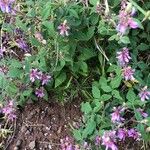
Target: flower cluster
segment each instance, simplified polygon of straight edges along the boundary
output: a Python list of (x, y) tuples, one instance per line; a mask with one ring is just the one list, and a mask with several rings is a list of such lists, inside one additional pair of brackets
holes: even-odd
[(91, 150), (91, 145), (84, 141), (85, 142), (81, 145), (75, 144), (74, 146), (74, 141), (71, 139), (73, 138), (71, 138), (67, 136), (67, 137), (64, 138), (60, 140), (60, 146), (61, 150), (83, 150), (81, 149), (87, 150)]
[(16, 118), (15, 111), (14, 101), (12, 100), (10, 100), (2, 109), (2, 113), (4, 114), (7, 119), (12, 121)]
[(111, 131), (105, 131), (102, 136), (103, 137), (97, 136), (96, 135), (95, 141), (95, 145), (97, 146), (104, 145), (106, 148), (106, 150), (110, 149), (113, 150), (118, 150), (117, 143), (116, 145), (117, 141), (123, 141), (127, 138), (132, 138), (137, 141), (138, 140), (140, 140), (141, 135), (136, 129), (132, 128), (128, 130), (124, 128), (119, 128), (119, 129)]
[(134, 76), (133, 77), (135, 71), (129, 66), (128, 65), (129, 62), (131, 58), (129, 54), (129, 49), (125, 47), (120, 50), (122, 51), (117, 52), (117, 57), (116, 57), (118, 60), (120, 66), (123, 67), (122, 72), (122, 74), (124, 78), (126, 81), (130, 80), (134, 80), (135, 79)]
[(11, 13), (12, 11), (12, 6), (15, 1), (16, 0), (0, 0), (0, 8), (3, 13)]
[[(40, 81), (42, 86), (47, 85), (49, 81), (50, 81), (52, 77), (51, 76), (46, 74), (42, 72), (37, 69), (31, 69), (29, 76), (30, 76), (30, 80), (32, 83), (36, 81), (37, 80), (39, 80)], [(36, 93), (37, 97), (41, 97), (40, 98), (44, 97), (44, 88), (42, 87), (38, 88), (36, 88), (35, 95)]]
[[(118, 60), (119, 64), (122, 68), (122, 74), (125, 80), (127, 81), (131, 80), (131, 81), (135, 80), (134, 75), (135, 70), (130, 67), (132, 66), (128, 66), (128, 64), (131, 58), (129, 54), (129, 49), (125, 47), (120, 50), (122, 51), (117, 52), (117, 57), (116, 57)], [(145, 101), (147, 98), (147, 101), (150, 97), (150, 90), (149, 92), (146, 85), (144, 88), (143, 87), (139, 93), (139, 96), (141, 100), (141, 101)]]
[(129, 30), (130, 28), (134, 29), (138, 28), (138, 23), (134, 20), (132, 16), (135, 14), (135, 10), (133, 6), (133, 9), (128, 9), (130, 4), (126, 5), (126, 3), (122, 3), (122, 9), (120, 10), (119, 17), (119, 21), (117, 27), (117, 31), (122, 34), (125, 34), (128, 28)]

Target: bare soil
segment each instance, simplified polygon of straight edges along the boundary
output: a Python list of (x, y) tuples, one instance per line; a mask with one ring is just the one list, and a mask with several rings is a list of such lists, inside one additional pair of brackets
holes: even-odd
[(70, 125), (74, 123), (79, 121), (81, 117), (80, 106), (80, 102), (78, 101), (73, 102), (70, 104), (67, 103), (67, 106), (61, 106), (58, 104), (54, 103), (50, 103), (50, 104), (42, 100), (34, 104), (32, 102), (31, 104), (27, 104), (22, 112), (18, 110), (18, 117), (14, 126), (14, 135), (11, 135), (7, 140), (5, 146), (6, 144), (6, 150), (55, 150), (59, 150), (60, 148), (60, 139), (71, 134), (71, 129)]

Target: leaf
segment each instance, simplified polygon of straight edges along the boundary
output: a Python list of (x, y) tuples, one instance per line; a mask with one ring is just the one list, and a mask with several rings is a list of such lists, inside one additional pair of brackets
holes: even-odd
[(99, 88), (94, 85), (92, 87), (92, 91), (93, 97), (99, 99), (100, 97), (100, 92)]
[(27, 96), (27, 97), (31, 95), (32, 91), (33, 91), (32, 88), (28, 88), (30, 89), (24, 91), (22, 94), (23, 96)]
[(21, 70), (17, 68), (10, 68), (8, 74), (9, 77), (12, 78), (20, 78), (22, 73), (22, 70)]
[(129, 44), (130, 42), (129, 38), (126, 36), (124, 36), (120, 38), (120, 42), (125, 44)]
[(66, 79), (66, 74), (67, 73), (63, 72), (55, 79), (55, 88), (61, 85)]
[(87, 103), (82, 103), (81, 106), (81, 111), (86, 114), (88, 114), (92, 112), (92, 108), (89, 102), (85, 102)]
[(136, 96), (133, 90), (134, 89), (130, 89), (128, 92), (126, 97), (128, 101), (132, 101), (131, 102), (135, 100), (136, 98)]
[(120, 86), (122, 79), (122, 77), (120, 76), (116, 76), (115, 78), (111, 80), (110, 84), (113, 89), (118, 88)]
[(87, 41), (91, 39), (93, 37), (95, 29), (95, 27), (91, 27), (88, 29), (87, 36)]
[(112, 93), (113, 97), (118, 98), (116, 99), (122, 100), (122, 96), (121, 98), (119, 91), (115, 90), (113, 90)]
[(86, 127), (83, 131), (82, 137), (86, 139), (88, 135), (91, 135), (94, 131), (96, 127), (96, 123), (93, 118), (91, 119), (87, 122), (87, 123)]
[(82, 136), (80, 131), (78, 130), (73, 130), (73, 135), (74, 137), (77, 141), (81, 141), (82, 140)]
[(69, 9), (70, 14), (76, 18), (79, 18), (79, 16), (77, 12), (73, 9)]
[(41, 16), (43, 20), (45, 20), (49, 17), (51, 10), (51, 2), (47, 2), (44, 6), (43, 10), (42, 8)]
[(103, 85), (102, 87), (101, 85), (101, 89), (105, 92), (111, 92), (112, 91), (111, 87), (107, 85)]
[(97, 4), (97, 0), (89, 0), (90, 4), (95, 5)]
[(100, 98), (101, 101), (107, 101), (107, 100), (111, 99), (112, 95), (107, 94), (103, 94)]
[(49, 21), (45, 21), (41, 23), (48, 29), (47, 31), (49, 35), (49, 36), (54, 38), (56, 34), (54, 26), (54, 23)]

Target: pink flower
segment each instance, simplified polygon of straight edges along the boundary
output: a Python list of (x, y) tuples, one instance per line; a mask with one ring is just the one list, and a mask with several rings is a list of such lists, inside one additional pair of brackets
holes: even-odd
[(42, 81), (42, 85), (45, 85), (50, 81), (51, 77), (51, 76), (44, 74), (43, 74), (41, 79)]
[(100, 136), (96, 136), (95, 141), (95, 145), (98, 145), (96, 146), (100, 145), (101, 141), (101, 137)]
[(132, 58), (129, 56), (129, 52), (128, 48), (125, 47), (121, 50), (123, 51), (117, 52), (118, 57), (117, 55), (117, 57), (118, 61), (121, 66), (124, 66), (128, 64), (130, 59)]
[(134, 80), (135, 78), (133, 76), (135, 71), (129, 66), (128, 67), (124, 67), (123, 70), (122, 74), (126, 81), (129, 80)]
[(121, 117), (121, 114), (124, 110), (124, 108), (123, 108), (119, 106), (119, 107), (116, 108), (115, 106), (113, 109), (114, 112), (111, 114), (111, 120), (113, 123), (120, 122), (124, 121), (124, 118)]
[(60, 35), (64, 36), (68, 36), (69, 35), (68, 31), (70, 28), (67, 24), (67, 20), (66, 20), (58, 26), (59, 32), (60, 30)]
[(102, 145), (105, 145), (106, 146), (106, 150), (108, 150), (110, 148), (112, 150), (118, 150), (117, 146), (115, 144), (116, 136), (116, 132), (114, 131), (108, 131), (110, 132), (105, 132), (103, 136), (102, 137)]
[(30, 81), (33, 82), (37, 79), (40, 79), (40, 75), (41, 76), (38, 70), (36, 69), (32, 69), (30, 72)]
[(122, 128), (119, 128), (117, 134), (117, 136), (119, 139), (124, 141), (128, 134), (126, 129)]
[(13, 4), (15, 0), (0, 0), (0, 8), (3, 13), (6, 13), (4, 12), (9, 13), (12, 11), (12, 4)]
[(137, 110), (144, 118), (148, 117), (148, 114), (144, 112), (144, 110), (140, 108), (137, 109)]
[(129, 18), (128, 23), (128, 24), (130, 28), (134, 29), (138, 28), (138, 23), (136, 22), (131, 18)]
[(37, 97), (41, 97), (40, 98), (44, 97), (44, 88), (42, 87), (40, 88), (36, 88), (35, 95), (36, 93)]
[(141, 135), (136, 129), (132, 128), (133, 129), (128, 130), (128, 137), (130, 137), (134, 139), (135, 140), (140, 140)]
[(73, 146), (70, 138), (68, 137), (65, 138), (60, 140), (60, 144), (61, 150), (73, 150)]
[(7, 105), (6, 105), (2, 108), (2, 112), (5, 116), (7, 118), (12, 121), (16, 118), (15, 112), (15, 108), (13, 100), (10, 100)]
[(122, 3), (122, 8), (120, 12), (119, 13), (119, 19), (118, 24), (116, 30), (122, 34), (125, 34), (126, 30), (131, 28), (134, 29), (138, 28), (138, 23), (135, 21), (134, 21), (132, 17), (134, 13), (134, 9), (132, 12), (127, 12), (126, 9), (126, 2), (124, 3)]
[(140, 99), (141, 97), (141, 101), (145, 101), (147, 98), (147, 101), (150, 97), (150, 91), (147, 90), (147, 86), (146, 86), (142, 89), (141, 90), (139, 94)]

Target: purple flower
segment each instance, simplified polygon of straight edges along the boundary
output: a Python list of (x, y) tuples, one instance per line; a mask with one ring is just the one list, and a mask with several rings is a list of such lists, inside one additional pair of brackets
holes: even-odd
[(116, 53), (118, 54), (117, 58), (120, 65), (123, 66), (127, 65), (129, 62), (129, 60), (132, 58), (129, 56), (129, 52), (128, 48), (124, 47), (122, 50), (122, 51)]
[(134, 139), (135, 140), (140, 140), (141, 135), (138, 131), (133, 128), (129, 130), (128, 131), (128, 137), (130, 137)]
[(17, 46), (23, 50), (26, 51), (30, 50), (29, 49), (29, 48), (26, 42), (22, 39), (17, 39), (16, 42), (17, 42)]
[(109, 147), (111, 150), (118, 150), (117, 146), (115, 144), (116, 136), (116, 132), (114, 131), (108, 131), (110, 132), (105, 132), (103, 136), (102, 137), (102, 145), (105, 145), (106, 146), (106, 150), (108, 150)]
[(120, 122), (124, 121), (124, 118), (121, 117), (121, 114), (124, 110), (124, 108), (123, 108), (119, 106), (119, 107), (116, 108), (115, 106), (113, 109), (114, 112), (111, 114), (111, 120), (113, 123)]
[(140, 108), (137, 109), (137, 110), (144, 118), (148, 117), (148, 114), (144, 112), (144, 110)]
[(40, 79), (40, 75), (38, 70), (36, 69), (32, 69), (30, 72), (30, 81), (33, 82), (37, 79)]
[(67, 24), (67, 20), (66, 20), (58, 26), (59, 32), (60, 30), (60, 35), (64, 36), (68, 36), (69, 35), (68, 31), (70, 28)]
[(141, 97), (141, 101), (145, 101), (147, 98), (147, 101), (150, 97), (150, 91), (147, 90), (147, 86), (146, 86), (142, 89), (141, 90), (139, 94), (140, 99)]
[(128, 24), (130, 28), (134, 29), (138, 28), (138, 23), (131, 18), (128, 19)]
[(44, 88), (42, 87), (40, 88), (36, 88), (36, 89), (35, 93), (37, 97), (41, 98), (44, 97)]
[(42, 85), (46, 85), (50, 80), (51, 78), (51, 76), (44, 74), (42, 74), (42, 79), (41, 77), (42, 82)]
[(73, 146), (70, 138), (68, 137), (65, 138), (60, 140), (60, 144), (61, 150), (73, 150)]
[(121, 140), (124, 141), (127, 136), (127, 134), (128, 134), (126, 129), (122, 128), (119, 128), (117, 133), (117, 137)]
[(95, 141), (95, 145), (98, 145), (96, 146), (100, 145), (101, 141), (101, 137), (100, 136), (96, 136)]
[(0, 58), (3, 57), (3, 53), (7, 50), (6, 49), (5, 47), (1, 47), (0, 50)]
[(133, 14), (126, 11), (125, 10), (124, 8), (120, 11), (119, 16), (119, 20), (116, 30), (117, 28), (117, 31), (123, 34), (125, 34), (126, 30), (129, 28), (135, 29), (138, 28), (138, 23), (137, 22), (133, 20), (132, 15)]
[(123, 73), (122, 74), (126, 81), (129, 80), (134, 80), (135, 78), (134, 79), (133, 75), (135, 71), (129, 66), (128, 67), (124, 67), (123, 69)]
[(12, 121), (16, 118), (15, 112), (15, 108), (13, 100), (10, 100), (7, 105), (2, 108), (2, 112), (5, 116), (7, 118)]
[(12, 4), (13, 4), (15, 0), (0, 0), (0, 8), (3, 13), (6, 13), (4, 12), (9, 13), (12, 11)]

